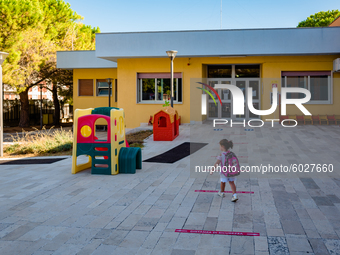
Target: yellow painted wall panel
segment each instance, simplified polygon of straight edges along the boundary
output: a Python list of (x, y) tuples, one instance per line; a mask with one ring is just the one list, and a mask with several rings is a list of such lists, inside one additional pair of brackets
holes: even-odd
[[(103, 79), (110, 78), (117, 79), (117, 68), (109, 68), (107, 69), (73, 69), (73, 85), (74, 83), (73, 92), (73, 96), (74, 110), (79, 109), (102, 107), (108, 107), (108, 96), (96, 96), (96, 79)], [(78, 79), (93, 79), (93, 96), (78, 96)], [(117, 107), (117, 103), (113, 101), (115, 100), (114, 90), (114, 82), (112, 86), (111, 107)], [(118, 89), (119, 91), (119, 84)]]

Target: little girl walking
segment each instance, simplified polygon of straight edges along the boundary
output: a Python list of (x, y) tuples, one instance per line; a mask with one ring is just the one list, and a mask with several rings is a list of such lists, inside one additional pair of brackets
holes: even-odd
[[(233, 142), (226, 139), (224, 139), (219, 142), (220, 146), (220, 149), (222, 152), (217, 158), (215, 165), (214, 164), (215, 170), (219, 165), (221, 166), (220, 177), (221, 184), (220, 188), (221, 188), (220, 192), (218, 194), (219, 196), (224, 197), (225, 185), (228, 181), (232, 191), (232, 197), (231, 201), (235, 203), (238, 199), (236, 192), (236, 187), (235, 183), (236, 179), (236, 176), (240, 174), (240, 169), (238, 160), (236, 156), (233, 152), (229, 150), (233, 148)], [(211, 170), (210, 174), (214, 173)]]

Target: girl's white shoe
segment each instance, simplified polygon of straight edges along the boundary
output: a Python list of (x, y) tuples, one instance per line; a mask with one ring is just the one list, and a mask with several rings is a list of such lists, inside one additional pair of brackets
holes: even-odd
[(225, 194), (220, 191), (219, 190), (218, 195), (223, 198), (224, 196), (225, 198)]
[(232, 197), (231, 201), (234, 202), (236, 202), (238, 199), (237, 194), (233, 194)]

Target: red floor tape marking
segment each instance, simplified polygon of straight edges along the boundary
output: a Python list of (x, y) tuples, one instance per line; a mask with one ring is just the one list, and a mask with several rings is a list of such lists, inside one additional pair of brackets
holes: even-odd
[(223, 135), (247, 135), (245, 134), (220, 134)]
[[(238, 156), (236, 157), (243, 158), (248, 158), (248, 156)], [(216, 156), (210, 156), (213, 157), (218, 157)]]
[(259, 233), (249, 232), (241, 232), (223, 231), (214, 231), (200, 230), (196, 230), (180, 229), (176, 229), (175, 232), (184, 233), (191, 233), (204, 234), (208, 234), (225, 235), (230, 235), (247, 236), (260, 236), (260, 234)]
[[(220, 191), (215, 190), (195, 190), (195, 192), (201, 192), (212, 193), (216, 193)], [(241, 193), (250, 194), (254, 194), (254, 192), (250, 191), (238, 191), (235, 193)], [(232, 193), (232, 191), (226, 191), (223, 193)]]

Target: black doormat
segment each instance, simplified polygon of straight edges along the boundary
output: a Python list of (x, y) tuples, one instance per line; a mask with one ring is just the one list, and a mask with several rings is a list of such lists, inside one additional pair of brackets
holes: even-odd
[(28, 159), (10, 160), (0, 160), (0, 165), (21, 165), (38, 164), (51, 164), (67, 158), (49, 158), (47, 159)]
[(207, 143), (195, 143), (185, 142), (178, 146), (173, 148), (170, 150), (164, 153), (148, 159), (143, 161), (143, 162), (164, 163), (173, 163), (192, 154), (207, 145)]

